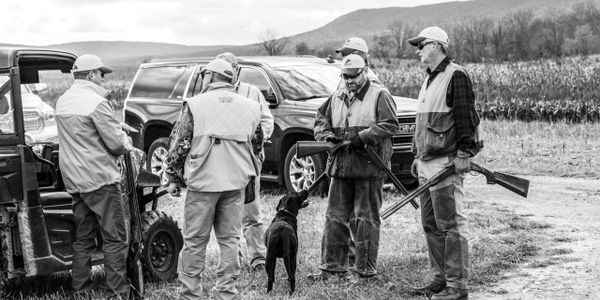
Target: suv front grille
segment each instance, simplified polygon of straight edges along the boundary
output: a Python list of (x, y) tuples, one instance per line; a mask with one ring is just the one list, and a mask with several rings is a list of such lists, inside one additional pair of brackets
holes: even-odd
[(415, 117), (398, 117), (399, 126), (398, 130), (393, 137), (393, 145), (404, 144), (411, 144), (413, 139), (415, 128)]
[(43, 127), (43, 122), (40, 115), (37, 112), (33, 111), (24, 111), (23, 113), (24, 119), (25, 131), (37, 131), (42, 129)]

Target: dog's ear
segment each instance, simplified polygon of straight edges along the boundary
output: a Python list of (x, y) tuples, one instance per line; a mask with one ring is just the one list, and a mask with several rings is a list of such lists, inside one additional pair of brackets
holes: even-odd
[(303, 200), (306, 200), (308, 196), (308, 192), (307, 190), (303, 190), (298, 193), (298, 197)]
[(303, 201), (301, 204), (300, 208), (304, 208), (308, 206), (309, 204), (309, 202), (307, 201)]

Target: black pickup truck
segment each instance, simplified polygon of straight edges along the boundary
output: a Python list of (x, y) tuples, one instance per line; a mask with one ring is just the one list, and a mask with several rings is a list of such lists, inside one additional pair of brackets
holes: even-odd
[[(265, 145), (266, 158), (261, 179), (285, 184), (288, 190), (298, 190), (308, 187), (325, 168), (325, 156), (316, 155), (302, 159), (296, 158), (295, 143), (301, 140), (313, 140), (313, 127), (316, 110), (336, 88), (340, 82), (339, 62), (331, 63), (324, 59), (312, 57), (269, 56), (271, 57), (240, 57), (240, 80), (256, 86), (260, 89), (270, 106), (275, 122), (274, 133)], [(133, 138), (135, 146), (146, 151), (148, 169), (157, 174), (162, 173), (164, 157), (167, 151), (168, 137), (184, 101), (200, 92), (201, 85), (200, 68), (213, 58), (193, 58), (146, 63), (141, 65), (133, 81), (125, 103), (125, 122), (140, 131)], [(393, 138), (394, 153), (392, 159), (392, 170), (400, 180), (407, 184), (414, 184), (415, 180), (410, 174), (410, 168), (413, 158), (410, 149), (415, 126), (416, 100), (394, 96), (397, 106), (397, 113), (400, 124), (399, 130)]]

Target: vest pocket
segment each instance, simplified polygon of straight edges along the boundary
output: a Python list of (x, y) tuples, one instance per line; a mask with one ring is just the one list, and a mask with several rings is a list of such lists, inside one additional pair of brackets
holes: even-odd
[(447, 124), (444, 126), (434, 126), (426, 125), (425, 146), (425, 152), (429, 154), (435, 154), (448, 152), (453, 146), (456, 142), (456, 132), (455, 127), (451, 124)]

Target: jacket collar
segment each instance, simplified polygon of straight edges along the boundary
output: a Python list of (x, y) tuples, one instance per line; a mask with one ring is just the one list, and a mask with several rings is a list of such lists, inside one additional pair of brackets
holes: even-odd
[(108, 95), (110, 91), (92, 82), (86, 80), (80, 79), (75, 79), (73, 83), (73, 87), (77, 87), (89, 90), (95, 93), (104, 98)]
[(437, 73), (444, 72), (449, 64), (450, 64), (450, 59), (447, 57), (440, 62), (436, 68), (432, 71), (428, 68), (427, 67), (427, 72), (430, 76), (435, 73)]
[[(359, 91), (359, 92), (354, 94), (355, 98), (361, 101), (363, 100), (370, 86), (370, 80), (367, 79)], [(350, 93), (347, 88), (344, 88), (344, 92), (340, 94), (339, 98), (342, 100), (346, 99), (350, 99), (351, 95), (351, 91)]]
[(206, 92), (213, 90), (222, 89), (229, 89), (233, 90), (234, 86), (230, 83), (222, 82), (215, 82), (209, 84), (207, 89)]

